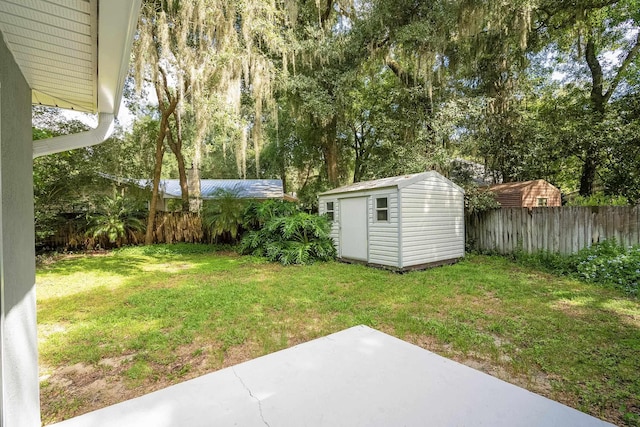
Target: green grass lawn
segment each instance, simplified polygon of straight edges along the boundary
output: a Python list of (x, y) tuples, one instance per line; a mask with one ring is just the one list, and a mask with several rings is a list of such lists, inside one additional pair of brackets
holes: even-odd
[(640, 302), (617, 292), (524, 268), (500, 257), (471, 256), (456, 265), (403, 275), (362, 266), (333, 263), (286, 267), (231, 253), (216, 252), (209, 246), (178, 245), (129, 248), (104, 255), (67, 257), (40, 266), (37, 275), (38, 314), (43, 422), (48, 423), (64, 419), (284, 348), (362, 323), (617, 424), (638, 425), (640, 418)]

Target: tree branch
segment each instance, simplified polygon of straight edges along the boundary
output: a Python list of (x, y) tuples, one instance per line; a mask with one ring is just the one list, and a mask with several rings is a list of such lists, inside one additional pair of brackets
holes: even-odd
[(622, 79), (624, 73), (628, 67), (633, 61), (640, 51), (640, 31), (637, 36), (635, 44), (625, 57), (622, 63), (610, 85), (608, 90), (604, 95), (605, 102), (608, 102), (614, 92)]
[(585, 58), (591, 73), (592, 79), (592, 86), (590, 98), (596, 111), (604, 114), (604, 108), (605, 100), (603, 94), (603, 75), (602, 68), (597, 58), (595, 48), (595, 43), (592, 35), (589, 35), (585, 49)]

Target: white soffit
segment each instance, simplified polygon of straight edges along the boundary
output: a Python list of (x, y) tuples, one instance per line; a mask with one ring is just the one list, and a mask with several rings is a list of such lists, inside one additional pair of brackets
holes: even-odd
[(125, 77), (128, 69), (130, 48), (141, 0), (0, 0), (0, 30), (8, 47), (11, 51), (25, 78), (32, 89), (32, 103), (88, 112), (117, 113)]

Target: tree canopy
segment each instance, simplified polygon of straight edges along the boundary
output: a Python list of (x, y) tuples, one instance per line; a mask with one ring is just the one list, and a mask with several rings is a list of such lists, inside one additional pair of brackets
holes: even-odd
[[(560, 187), (564, 194), (624, 196), (631, 204), (640, 200), (640, 2), (636, 0), (510, 0), (495, 2), (476, 0), (393, 1), (313, 0), (145, 0), (138, 28), (132, 71), (128, 101), (137, 119), (121, 138), (140, 148), (119, 162), (114, 174), (131, 178), (180, 177), (183, 190), (182, 209), (198, 210), (199, 178), (282, 178), (286, 191), (296, 193), (308, 209), (314, 207), (317, 192), (355, 181), (433, 169), (458, 180), (505, 182), (543, 178)], [(102, 164), (90, 167), (74, 157), (69, 166), (89, 175), (107, 170)], [(481, 176), (458, 173), (461, 163), (485, 170)], [(68, 167), (58, 159), (46, 168)]]

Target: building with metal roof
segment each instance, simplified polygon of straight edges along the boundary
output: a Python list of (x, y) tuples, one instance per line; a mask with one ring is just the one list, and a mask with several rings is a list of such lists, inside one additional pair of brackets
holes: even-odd
[[(200, 179), (200, 198), (203, 200), (213, 200), (220, 196), (220, 192), (229, 192), (240, 198), (261, 200), (276, 199), (297, 202), (297, 198), (291, 195), (284, 193), (282, 180), (278, 179), (249, 179), (245, 180), (237, 179)], [(162, 179), (159, 184), (160, 199), (162, 199), (158, 206), (158, 210), (167, 210), (167, 201), (173, 199), (181, 199), (182, 193), (179, 179)], [(145, 179), (118, 178), (104, 174), (102, 176), (108, 179), (121, 183), (134, 185), (143, 189), (151, 189), (153, 184), (152, 180)]]

